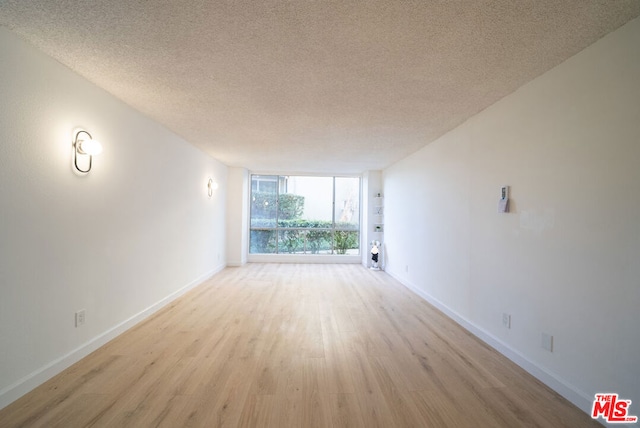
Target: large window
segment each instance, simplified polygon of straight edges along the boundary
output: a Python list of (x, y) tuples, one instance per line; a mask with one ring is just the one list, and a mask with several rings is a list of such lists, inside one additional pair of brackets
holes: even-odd
[(359, 254), (360, 235), (359, 219), (360, 189), (360, 179), (356, 177), (331, 177), (252, 175), (251, 188), (250, 254), (338, 254), (355, 255)]

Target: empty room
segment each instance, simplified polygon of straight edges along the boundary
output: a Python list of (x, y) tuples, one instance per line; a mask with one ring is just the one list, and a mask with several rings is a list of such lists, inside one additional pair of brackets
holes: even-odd
[(638, 426), (640, 397), (640, 0), (348, 1), (150, 1), (0, 0), (0, 427), (541, 427)]

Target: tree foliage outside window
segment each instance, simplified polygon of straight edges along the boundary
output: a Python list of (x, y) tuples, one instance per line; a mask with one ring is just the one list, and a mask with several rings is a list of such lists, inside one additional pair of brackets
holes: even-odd
[(304, 197), (299, 195), (285, 194), (279, 195), (269, 192), (254, 192), (252, 195), (252, 203), (251, 205), (252, 219), (270, 219), (275, 218), (277, 212), (277, 218), (283, 220), (287, 220), (299, 218), (302, 214), (304, 207)]
[(288, 220), (297, 219), (301, 217), (304, 210), (304, 203), (305, 199), (304, 196), (297, 195), (291, 194), (281, 194), (278, 198), (278, 220)]
[(357, 248), (358, 242), (358, 232), (352, 231), (337, 230), (334, 235), (335, 237), (335, 248), (338, 254), (346, 254), (348, 250), (353, 248)]
[(252, 180), (250, 241), (250, 254), (359, 254), (359, 197), (359, 178), (348, 177), (258, 176), (253, 175)]

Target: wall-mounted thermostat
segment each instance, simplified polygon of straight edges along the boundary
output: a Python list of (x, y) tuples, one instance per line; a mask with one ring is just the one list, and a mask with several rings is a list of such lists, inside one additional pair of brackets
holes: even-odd
[(502, 186), (501, 189), (501, 199), (508, 199), (509, 195), (508, 196), (509, 190), (509, 186)]
[(498, 213), (507, 213), (509, 209), (508, 203), (509, 201), (509, 186), (502, 186), (501, 189), (500, 194), (500, 198), (498, 204)]

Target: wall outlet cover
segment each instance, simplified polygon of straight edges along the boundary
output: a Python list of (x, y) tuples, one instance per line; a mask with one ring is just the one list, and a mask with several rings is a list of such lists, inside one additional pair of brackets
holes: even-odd
[(549, 351), (549, 352), (553, 352), (553, 336), (549, 334), (545, 333), (542, 333), (542, 348)]
[(75, 327), (79, 327), (85, 324), (86, 318), (86, 312), (84, 309), (75, 313)]
[(503, 312), (502, 323), (505, 328), (510, 329), (511, 327), (511, 315)]

